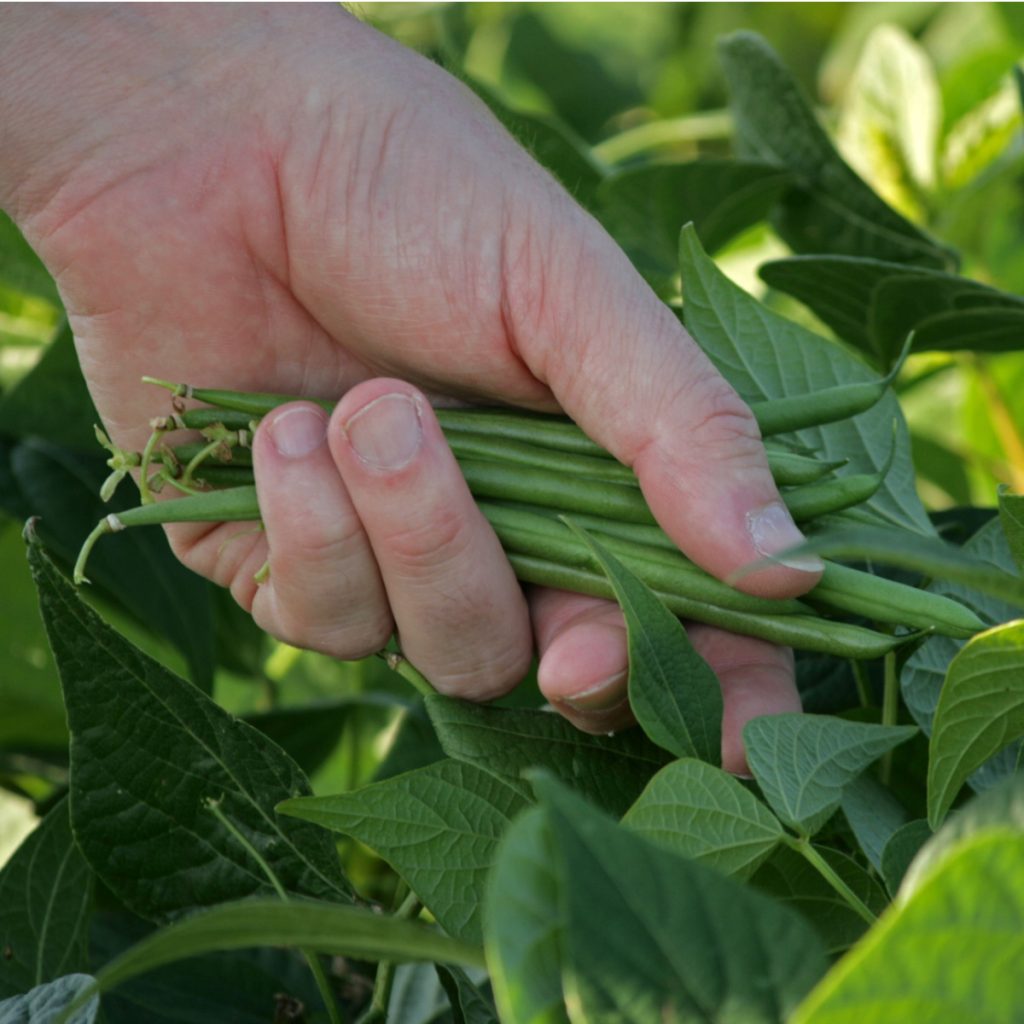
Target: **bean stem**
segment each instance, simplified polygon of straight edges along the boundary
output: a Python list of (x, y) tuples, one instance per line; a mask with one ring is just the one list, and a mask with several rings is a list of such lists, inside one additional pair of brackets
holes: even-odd
[[(896, 658), (894, 652), (890, 652), (885, 655), (883, 665), (884, 675), (883, 698), (881, 725), (895, 726), (898, 720), (899, 706), (899, 675)], [(888, 786), (891, 780), (893, 753), (890, 749), (880, 758), (879, 769), (879, 778), (883, 785)]]
[(788, 846), (807, 860), (858, 915), (870, 926), (876, 922), (877, 917), (838, 874), (815, 847), (808, 838), (792, 836), (788, 833), (783, 833), (783, 840)]

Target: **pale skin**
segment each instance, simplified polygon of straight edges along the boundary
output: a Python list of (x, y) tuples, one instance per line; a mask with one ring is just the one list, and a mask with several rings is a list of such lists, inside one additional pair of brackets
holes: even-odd
[[(652, 511), (685, 553), (719, 578), (800, 540), (770, 477), (756, 425), (746, 407), (593, 219), (509, 137), (472, 93), (441, 70), (332, 7), (155, 7), (7, 8), (0, 16), (0, 200), (57, 278), (95, 404), (118, 445), (140, 448), (149, 418), (166, 411), (166, 396), (139, 383), (143, 374), (213, 386), (342, 398), (330, 417), (308, 402), (283, 407), (267, 418), (255, 438), (253, 462), (266, 530), (239, 537), (239, 524), (181, 525), (169, 530), (175, 552), (190, 568), (226, 587), (274, 637), (340, 658), (368, 656), (397, 630), (405, 654), (441, 692), (483, 701), (509, 691), (539, 654), (539, 686), (552, 705), (582, 730), (602, 732), (627, 726), (625, 627), (616, 606), (590, 597), (519, 586), (493, 534), (471, 500), (431, 410), (441, 396), (569, 413), (590, 435), (636, 471)], [(689, 636), (721, 680), (724, 696), (723, 765), (743, 772), (742, 725), (754, 715), (799, 710), (790, 651), (700, 625)], [(801, 595), (819, 579), (815, 564), (773, 566), (744, 577), (742, 589), (773, 598)], [(253, 577), (266, 560), (271, 574), (261, 586)]]

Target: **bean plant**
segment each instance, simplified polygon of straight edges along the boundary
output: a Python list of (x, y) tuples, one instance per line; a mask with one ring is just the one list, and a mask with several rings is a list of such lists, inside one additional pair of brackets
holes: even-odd
[[(653, 520), (633, 475), (566, 418), (487, 408), (439, 409), (439, 419), (473, 494), (522, 580), (615, 599), (626, 617), (633, 730), (589, 736), (543, 708), (533, 679), (494, 705), (441, 697), (393, 641), (376, 659), (343, 665), (269, 641), (223, 594), (177, 565), (156, 525), (176, 521), (259, 521), (249, 444), (262, 416), (293, 396), (241, 393), (229, 381), (148, 381), (167, 401), (143, 451), (118, 449), (94, 423), (52, 282), (7, 221), (1, 227), (4, 344), (46, 342), (41, 359), (0, 397), (0, 559), (12, 591), (7, 632), (28, 651), (41, 635), (30, 608), (20, 619), (22, 535), (48, 647), (15, 664), (0, 721), (0, 784), (41, 819), (0, 868), (0, 1021), (376, 1022), (477, 1024), (954, 1022), (1019, 1020), (1024, 997), (1018, 964), (1024, 952), (1024, 497), (1003, 485), (977, 503), (930, 512), (920, 498), (942, 474), (926, 473), (903, 411), (915, 390), (963, 358), (982, 373), (992, 355), (1024, 349), (1024, 297), (960, 273), (960, 254), (925, 227), (922, 210), (843, 158), (794, 77), (761, 36), (739, 31), (717, 47), (731, 99), (732, 152), (670, 161), (630, 130), (590, 148), (550, 118), (514, 110), (481, 86), (492, 109), (604, 225), (755, 413), (785, 502), (825, 567), (821, 583), (798, 600), (750, 597), (692, 565)], [(757, 717), (743, 730), (750, 779), (720, 768), (722, 701), (717, 679), (689, 642), (681, 618), (793, 646), (805, 713)], [(877, 107), (899, 109), (900, 68), (925, 59), (910, 37), (888, 28), (867, 43), (859, 74), (875, 73)], [(771, 233), (789, 252), (760, 266), (761, 298), (726, 273), (739, 240)], [(972, 189), (1020, 173), (1020, 111), (1011, 129), (986, 138), (985, 172)], [(894, 150), (907, 138), (884, 117), (875, 127)]]

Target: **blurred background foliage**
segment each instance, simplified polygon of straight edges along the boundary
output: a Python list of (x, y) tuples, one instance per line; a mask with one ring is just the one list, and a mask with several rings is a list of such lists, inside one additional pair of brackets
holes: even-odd
[[(1024, 6), (987, 3), (625, 4), (370, 4), (349, 5), (359, 17), (479, 85), (512, 109), (556, 120), (577, 136), (586, 158), (607, 171), (658, 162), (731, 156), (732, 121), (714, 41), (739, 27), (761, 32), (797, 76), (846, 159), (892, 206), (961, 253), (961, 273), (1016, 295), (1024, 294), (1024, 164), (1020, 91), (1013, 72), (1024, 51)], [(107, 471), (91, 432), (94, 413), (82, 384), (54, 284), (7, 218), (0, 216), (0, 739), (0, 859), (66, 782), (68, 754), (60, 689), (39, 620), (18, 531), (26, 516), (42, 514), (46, 543), (65, 560), (102, 511), (95, 496)], [(131, 639), (273, 735), (310, 772), (316, 791), (335, 791), (430, 760), (437, 753), (407, 686), (378, 659), (350, 666), (266, 640), (223, 594), (176, 566), (158, 530), (141, 531), (133, 548), (98, 550), (88, 598)], [(993, 505), (1000, 481), (1024, 489), (1024, 352), (940, 352), (913, 356), (899, 378), (903, 404), (911, 427), (921, 495), (929, 510)], [(768, 290), (757, 274), (758, 266), (789, 251), (764, 221), (717, 246), (716, 257), (735, 280), (783, 312), (829, 335), (828, 329), (794, 299)], [(352, 850), (348, 870), (360, 884), (360, 851)], [(671, 226), (666, 243), (673, 253), (678, 225)], [(527, 685), (516, 700), (536, 699)]]

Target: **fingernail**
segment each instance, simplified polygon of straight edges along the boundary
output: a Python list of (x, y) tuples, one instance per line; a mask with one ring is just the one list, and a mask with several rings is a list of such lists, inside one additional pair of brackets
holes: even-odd
[(627, 671), (623, 670), (581, 692), (568, 697), (561, 698), (560, 702), (578, 711), (589, 712), (609, 710), (624, 703), (625, 699), (624, 693)]
[(326, 414), (317, 409), (306, 406), (301, 406), (285, 411), (274, 418), (268, 425), (270, 437), (277, 451), (286, 458), (295, 459), (306, 456), (314, 451), (324, 442), (328, 420)]
[[(747, 513), (747, 527), (755, 548), (763, 557), (774, 557), (780, 552), (797, 546), (806, 540), (784, 505), (778, 501), (766, 506), (756, 513)], [(820, 572), (824, 567), (822, 560), (814, 555), (801, 555), (775, 559), (778, 563), (792, 569), (807, 572)]]
[(401, 393), (391, 393), (373, 400), (353, 415), (344, 425), (345, 433), (355, 453), (363, 463), (375, 469), (394, 471), (402, 468), (414, 458), (422, 443), (422, 426), (418, 402), (414, 397)]

